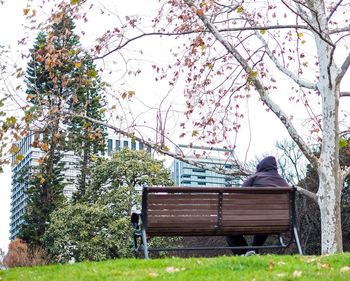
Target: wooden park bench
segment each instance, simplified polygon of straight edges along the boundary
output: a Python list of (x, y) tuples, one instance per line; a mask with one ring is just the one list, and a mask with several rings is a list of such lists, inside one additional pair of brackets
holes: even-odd
[[(142, 194), (142, 211), (132, 213), (131, 220), (133, 226), (134, 254), (137, 258), (139, 252), (143, 250), (144, 258), (149, 258), (149, 251), (196, 250), (233, 249), (244, 249), (248, 250), (270, 248), (285, 248), (291, 243), (296, 243), (299, 254), (303, 254), (296, 224), (295, 205), (295, 188), (290, 187), (170, 187), (144, 187)], [(276, 245), (236, 247), (202, 247), (180, 248), (173, 247), (163, 248), (152, 248), (147, 246), (147, 239), (152, 237), (161, 236), (219, 236), (242, 235), (255, 235), (258, 234), (278, 235), (279, 241)], [(290, 241), (284, 244), (281, 234), (290, 232)]]

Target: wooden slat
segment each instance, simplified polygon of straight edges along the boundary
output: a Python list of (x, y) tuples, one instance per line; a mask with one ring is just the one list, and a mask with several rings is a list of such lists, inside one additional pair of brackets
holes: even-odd
[(148, 225), (148, 226), (157, 223), (162, 223), (172, 226), (170, 225), (176, 223), (180, 224), (182, 223), (184, 224), (184, 228), (189, 226), (186, 224), (194, 223), (194, 224), (202, 222), (207, 222), (208, 224), (217, 221), (217, 218), (214, 216), (205, 216), (199, 217), (201, 216), (195, 217), (192, 216), (190, 217), (183, 216), (179, 217), (172, 217), (166, 216), (168, 217), (155, 217), (149, 218)]
[(250, 227), (226, 227), (222, 228), (222, 233), (225, 235), (239, 235), (260, 234), (278, 234), (289, 231), (289, 226), (285, 225), (287, 226), (264, 226), (264, 228)]
[(164, 194), (161, 193), (157, 194), (148, 194), (148, 200), (160, 199), (165, 200), (172, 200), (183, 199), (187, 199), (191, 200), (191, 199), (195, 200), (208, 199), (217, 199), (218, 195), (217, 193), (192, 193), (168, 194)]
[(223, 211), (223, 215), (228, 215), (226, 216), (235, 215), (251, 215), (255, 214), (262, 215), (275, 215), (284, 214), (289, 216), (290, 214), (289, 209), (278, 210), (272, 209), (256, 210), (255, 208), (254, 210), (250, 209), (246, 210), (238, 209), (234, 208), (236, 209), (228, 209), (230, 210), (224, 209)]
[(267, 199), (262, 199), (256, 198), (254, 199), (250, 198), (230, 199), (224, 198), (223, 200), (223, 204), (231, 205), (248, 204), (278, 204), (289, 205), (289, 200), (285, 198), (281, 200), (276, 200), (271, 198)]
[(211, 229), (213, 231), (218, 228), (216, 224), (212, 223), (211, 224), (202, 222), (202, 223), (197, 222), (196, 224), (192, 224), (193, 225), (193, 227), (189, 227), (191, 224), (192, 223), (185, 223), (184, 225), (188, 226), (186, 227), (188, 228), (184, 228), (183, 225), (177, 224), (175, 223), (171, 225), (165, 223), (161, 223), (151, 224), (148, 226), (148, 231), (151, 231), (151, 229), (162, 229), (162, 231), (167, 231), (171, 229), (177, 229), (179, 232), (180, 230), (187, 231), (191, 231), (195, 232), (199, 230), (197, 229), (204, 229), (209, 230)]
[(229, 227), (242, 226), (263, 226), (274, 225), (278, 226), (285, 225), (289, 225), (289, 221), (287, 220), (271, 220), (265, 221), (257, 220), (239, 221), (232, 221), (224, 220), (222, 224), (224, 227), (231, 226)]
[(260, 215), (259, 214), (241, 215), (230, 215), (224, 214), (222, 220), (226, 222), (227, 221), (239, 221), (244, 220), (242, 221), (249, 220), (253, 221), (258, 220), (285, 220), (289, 221), (289, 215), (287, 214), (276, 214), (268, 215), (264, 214)]
[(230, 235), (242, 235), (247, 234), (245, 235), (254, 234), (278, 234), (289, 231), (289, 226), (267, 226), (263, 228), (251, 227), (242, 227), (226, 228), (222, 228), (220, 232), (218, 229), (210, 228), (205, 228), (197, 227), (196, 229), (166, 228), (161, 228), (157, 227), (148, 229), (147, 232), (150, 236), (206, 236), (225, 235), (229, 236)]
[(196, 209), (192, 209), (186, 210), (188, 209), (172, 210), (167, 210), (161, 209), (163, 210), (149, 210), (148, 212), (148, 216), (171, 216), (169, 215), (176, 216), (204, 216), (217, 215), (217, 211), (216, 210), (204, 209), (199, 209), (201, 210)]
[(146, 187), (149, 194), (154, 193), (179, 193), (177, 192), (186, 193), (205, 193), (209, 192), (214, 193), (222, 192), (233, 193), (271, 193), (275, 194), (288, 192), (294, 189), (291, 187), (243, 187), (245, 188), (239, 187), (212, 187), (208, 186), (202, 187), (175, 187)]
[(250, 193), (246, 194), (238, 193), (226, 193), (223, 195), (225, 199), (261, 199), (259, 200), (265, 199), (270, 200), (268, 199), (277, 200), (289, 199), (289, 193), (275, 194), (262, 194), (256, 193), (252, 194)]
[[(198, 229), (195, 231), (187, 232), (189, 231), (182, 230), (184, 231), (180, 231), (177, 229), (167, 229), (169, 230), (159, 231), (159, 230), (152, 232), (154, 231), (149, 231), (148, 234), (149, 237), (168, 236), (174, 236), (172, 237), (181, 236), (212, 236), (216, 234), (210, 228), (209, 230), (205, 229)], [(217, 233), (220, 235), (222, 234)]]
[(149, 205), (160, 204), (196, 204), (200, 205), (207, 204), (216, 204), (217, 200), (218, 199), (200, 199), (202, 200), (189, 199), (183, 198), (185, 199), (178, 199), (174, 200), (170, 199), (166, 200), (159, 198), (157, 198), (147, 202)]
[(171, 210), (175, 211), (188, 210), (199, 210), (197, 211), (206, 210), (210, 210), (212, 211), (217, 210), (217, 204), (205, 204), (201, 205), (195, 204), (197, 205), (189, 204), (152, 204), (148, 206), (148, 212), (150, 212), (152, 210), (156, 211), (157, 210), (161, 211), (162, 210)]
[(248, 204), (230, 205), (223, 205), (223, 210), (253, 210), (267, 210), (265, 209), (274, 210), (286, 210), (288, 209), (285, 209), (289, 207), (284, 204), (262, 204), (258, 203), (260, 204)]

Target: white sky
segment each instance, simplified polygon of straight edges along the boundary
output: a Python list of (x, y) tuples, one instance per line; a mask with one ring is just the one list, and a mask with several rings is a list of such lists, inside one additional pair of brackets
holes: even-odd
[[(256, 106), (256, 100), (249, 100), (250, 126), (250, 131), (247, 123), (241, 124), (244, 125), (237, 143), (241, 144), (243, 149), (236, 152), (244, 159), (246, 152), (249, 146), (248, 159), (261, 154), (268, 153), (274, 150), (274, 144), (277, 139), (281, 140), (287, 137), (286, 131), (279, 121), (275, 118), (273, 114), (266, 112), (264, 108), (260, 105)], [(114, 65), (107, 62), (107, 69), (119, 69), (117, 73), (105, 74), (104, 79), (119, 88), (113, 90), (117, 93), (124, 90), (134, 90), (137, 97), (141, 99), (150, 106), (154, 106), (164, 94), (167, 90), (166, 86), (154, 82), (154, 75), (149, 67), (150, 63), (148, 62), (142, 75), (135, 79), (129, 78), (122, 84), (120, 78), (120, 65)], [(0, 6), (0, 44), (11, 45), (14, 51), (18, 48), (17, 41), (22, 38), (25, 32), (33, 39), (36, 35), (36, 31), (28, 31), (24, 31), (22, 25), (24, 21), (23, 10), (25, 4), (20, 4), (16, 1), (9, 0), (2, 6)], [(6, 249), (8, 244), (9, 228), (10, 190), (11, 186), (10, 177), (10, 168), (6, 167), (6, 172), (0, 175), (1, 190), (0, 195), (0, 247)], [(103, 3), (112, 2), (112, 12), (117, 11), (121, 17), (128, 14), (146, 14), (151, 11), (155, 11), (158, 0), (134, 0), (122, 1), (104, 0)], [(165, 39), (155, 42), (153, 37), (141, 41), (143, 45), (144, 55), (150, 61), (165, 57), (169, 47), (169, 42)], [(115, 18), (105, 18), (104, 23), (99, 23), (100, 17), (97, 21), (92, 18), (84, 27), (89, 35), (81, 40), (82, 44), (88, 48), (94, 38), (104, 30), (106, 25), (112, 22)], [(174, 90), (168, 101), (173, 103), (178, 102), (179, 97)], [(12, 56), (21, 63), (19, 52), (13, 52)], [(183, 93), (179, 84), (179, 93)], [(174, 129), (175, 135), (175, 139), (178, 134)], [(294, 108), (288, 108), (292, 113)], [(297, 111), (294, 118), (298, 118)]]

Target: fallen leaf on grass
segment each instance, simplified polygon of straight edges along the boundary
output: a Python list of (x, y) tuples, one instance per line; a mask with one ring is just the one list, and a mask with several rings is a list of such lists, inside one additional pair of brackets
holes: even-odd
[(150, 275), (148, 276), (153, 277), (158, 277), (159, 274), (156, 272), (152, 272), (148, 274)]
[(268, 270), (271, 271), (273, 269), (274, 265), (274, 264), (271, 260), (268, 265)]
[(324, 264), (321, 263), (319, 263), (317, 264), (318, 268), (323, 269), (330, 269), (331, 267), (331, 265), (327, 263), (322, 263)]
[(305, 262), (306, 263), (312, 263), (316, 261), (320, 260), (320, 257), (312, 256), (308, 256), (310, 257), (301, 257), (301, 260)]
[(301, 277), (302, 273), (301, 271), (294, 271), (293, 273), (293, 277)]
[(286, 262), (280, 261), (276, 263), (278, 264), (277, 265), (281, 266), (286, 265)]
[(343, 273), (344, 272), (350, 271), (350, 266), (345, 266), (341, 268), (340, 271), (341, 272)]
[(288, 274), (286, 273), (277, 273), (276, 276), (282, 278), (280, 277), (284, 277)]
[(171, 273), (177, 272), (181, 270), (178, 268), (173, 267), (171, 266), (172, 267), (167, 267), (166, 270), (166, 272)]

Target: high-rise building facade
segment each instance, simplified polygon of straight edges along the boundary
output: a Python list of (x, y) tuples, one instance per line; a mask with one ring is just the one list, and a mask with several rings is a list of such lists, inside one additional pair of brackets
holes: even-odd
[[(177, 186), (195, 186), (202, 187), (200, 186), (223, 187), (236, 186), (241, 183), (241, 179), (238, 177), (229, 176), (218, 173), (191, 165), (182, 161), (175, 159), (171, 166), (171, 176)], [(186, 145), (178, 145), (176, 153), (181, 152), (186, 158), (208, 166), (230, 170), (235, 168), (236, 165), (234, 161), (229, 157), (232, 152), (232, 150), (218, 148), (198, 147), (189, 147)]]
[[(12, 156), (12, 179), (11, 196), (10, 219), (10, 239), (13, 240), (19, 232), (21, 224), (23, 223), (23, 214), (25, 209), (27, 196), (25, 191), (27, 190), (28, 184), (16, 181), (19, 176), (29, 176), (30, 172), (38, 165), (38, 160), (44, 153), (38, 148), (32, 146), (35, 139), (40, 137), (31, 134), (23, 138), (17, 143), (19, 150), (17, 154)], [(62, 162), (63, 160), (65, 166), (64, 177), (64, 188), (63, 192), (66, 197), (70, 198), (76, 190), (76, 183), (78, 176), (78, 172), (75, 167), (79, 160), (79, 157), (75, 156), (73, 152), (69, 151), (63, 153)], [(109, 157), (114, 151), (117, 151), (123, 148), (128, 148), (134, 150), (146, 150), (151, 153), (151, 148), (140, 142), (124, 137), (117, 135), (109, 134), (106, 144), (106, 149), (103, 156)], [(16, 155), (23, 155), (23, 159), (16, 161)]]
[[(18, 233), (20, 227), (23, 222), (23, 215), (27, 199), (26, 191), (29, 185), (24, 181), (17, 181), (16, 179), (20, 176), (24, 178), (29, 177), (34, 168), (38, 166), (38, 159), (45, 154), (38, 148), (32, 146), (34, 140), (39, 139), (39, 135), (30, 134), (22, 139), (16, 144), (19, 149), (18, 153), (12, 156), (12, 179), (11, 194), (10, 217), (10, 240), (14, 239)], [(71, 197), (76, 188), (75, 183), (78, 173), (74, 167), (74, 164), (78, 162), (79, 158), (72, 152), (63, 152), (62, 162), (63, 160), (65, 168), (64, 175), (64, 188), (63, 192), (66, 197)], [(16, 155), (23, 155), (23, 159), (16, 161)]]

